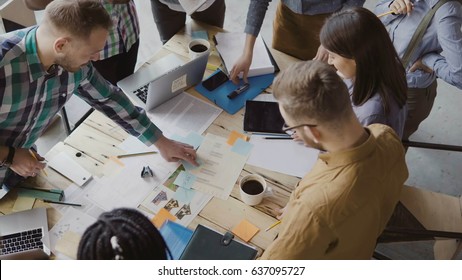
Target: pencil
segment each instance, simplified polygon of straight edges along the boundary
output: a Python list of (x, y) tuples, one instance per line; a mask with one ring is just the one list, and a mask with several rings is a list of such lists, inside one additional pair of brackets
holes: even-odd
[(44, 200), (42, 201), (48, 203), (57, 204), (71, 206), (75, 206), (79, 207), (83, 206), (81, 204), (69, 203), (65, 202), (61, 202), (49, 200)]
[(275, 227), (281, 223), (281, 220), (279, 220), (273, 224), (266, 229), (265, 231), (269, 231), (271, 229)]
[[(38, 160), (35, 154), (32, 150), (29, 150), (29, 152), (34, 159), (38, 161)], [(45, 176), (49, 176), (48, 175), (44, 169), (41, 169), (41, 170), (44, 174)]]
[(128, 154), (118, 155), (117, 158), (124, 158), (129, 157), (140, 156), (152, 154), (156, 154), (159, 153), (155, 151), (152, 151), (148, 152), (136, 153)]
[(377, 15), (378, 18), (381, 18), (382, 17), (393, 13), (393, 11), (390, 11)]

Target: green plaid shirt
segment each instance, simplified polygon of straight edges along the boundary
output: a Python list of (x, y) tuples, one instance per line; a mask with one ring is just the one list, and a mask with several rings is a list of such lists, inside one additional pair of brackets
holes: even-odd
[(139, 33), (140, 31), (138, 19), (134, 2), (133, 0), (126, 4), (112, 4), (105, 1), (101, 1), (111, 18), (113, 23), (113, 26), (109, 33), (108, 39), (104, 48), (100, 54), (100, 59), (105, 59), (124, 52), (128, 52), (132, 46), (139, 38)]
[[(160, 136), (162, 132), (150, 121), (145, 112), (134, 106), (120, 89), (111, 85), (96, 71), (90, 62), (75, 73), (68, 72), (58, 65), (49, 74), (43, 67), (38, 57), (35, 37), (37, 26), (0, 35), (0, 145), (21, 148), (30, 148), (47, 127), (51, 120), (73, 94), (79, 96), (96, 109), (102, 112), (122, 127), (125, 131), (137, 137), (147, 145), (153, 144)], [(0, 183), (3, 182), (5, 169), (0, 169)]]

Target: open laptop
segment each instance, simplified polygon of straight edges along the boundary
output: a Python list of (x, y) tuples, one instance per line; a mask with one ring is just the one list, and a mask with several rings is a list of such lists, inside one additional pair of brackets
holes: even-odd
[(0, 216), (0, 260), (15, 259), (48, 259), (51, 253), (47, 219), (46, 208), (35, 208), (30, 210), (18, 212), (6, 215)]
[(144, 108), (147, 112), (158, 106), (182, 92), (186, 89), (201, 82), (206, 68), (209, 51), (202, 55), (186, 63), (178, 56), (174, 54), (170, 54), (160, 59), (154, 63), (146, 67), (141, 69), (133, 74), (118, 82), (118, 87), (122, 89), (134, 102), (138, 106)]

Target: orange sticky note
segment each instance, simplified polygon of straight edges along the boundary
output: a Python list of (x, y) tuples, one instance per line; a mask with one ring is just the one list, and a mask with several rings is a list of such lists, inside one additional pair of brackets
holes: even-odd
[(227, 144), (232, 145), (230, 146), (234, 145), (235, 141), (239, 138), (243, 139), (244, 141), (248, 141), (249, 139), (249, 137), (243, 134), (233, 130), (230, 134), (227, 140)]
[(176, 217), (174, 216), (164, 208), (161, 208), (157, 214), (151, 220), (156, 227), (156, 228), (160, 229), (160, 228), (167, 219), (173, 221), (177, 220), (176, 219)]
[(232, 232), (246, 242), (250, 240), (258, 233), (260, 229), (245, 219), (243, 219), (233, 230), (232, 228)]

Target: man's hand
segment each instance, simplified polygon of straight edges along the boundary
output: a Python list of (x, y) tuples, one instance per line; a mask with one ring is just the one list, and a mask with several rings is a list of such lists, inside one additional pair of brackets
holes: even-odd
[[(37, 153), (28, 149), (21, 148), (17, 148), (15, 154), (12, 165), (9, 168), (19, 175), (25, 177), (36, 176), (39, 172), (45, 168), (46, 164), (42, 162), (45, 159)], [(31, 154), (31, 152), (34, 153), (37, 159), (34, 158)]]
[(422, 59), (419, 59), (413, 64), (409, 70), (411, 72), (415, 72), (417, 70), (421, 70), (427, 73), (433, 73), (433, 70), (424, 64), (423, 65)]
[(408, 15), (412, 12), (414, 4), (409, 1), (411, 0), (394, 0), (390, 6), (390, 10), (393, 11), (394, 14), (408, 14)]
[(169, 139), (162, 135), (161, 138), (157, 140), (154, 144), (159, 150), (162, 157), (166, 160), (170, 162), (176, 162), (174, 161), (184, 160), (196, 166), (200, 165), (196, 162), (196, 152), (192, 146), (180, 142), (174, 141)]
[(316, 56), (312, 59), (314, 60), (318, 60), (327, 63), (329, 54), (328, 53), (328, 52), (321, 44), (318, 48)]

